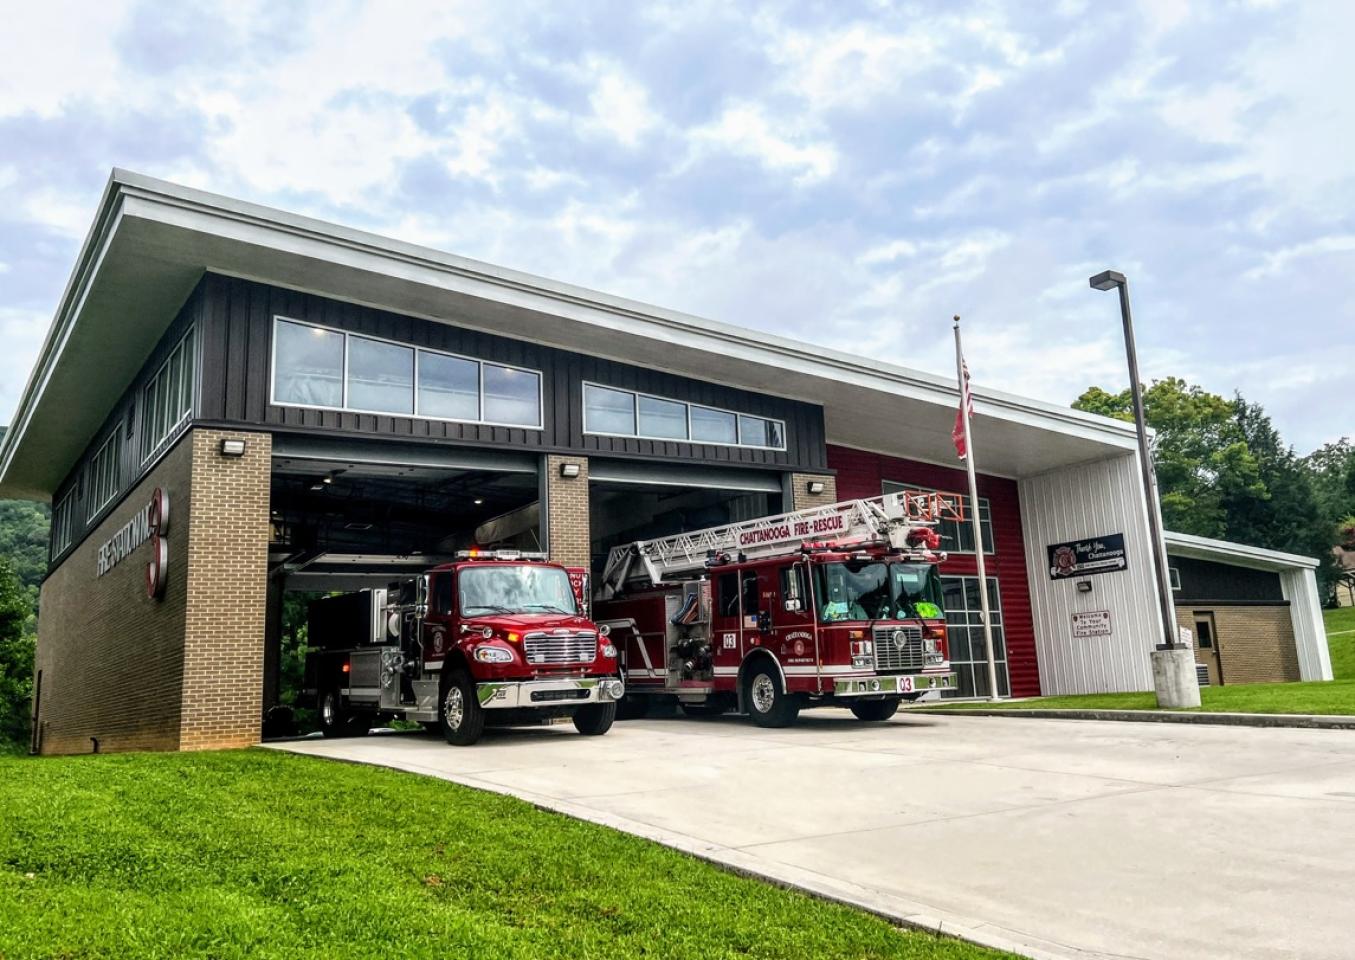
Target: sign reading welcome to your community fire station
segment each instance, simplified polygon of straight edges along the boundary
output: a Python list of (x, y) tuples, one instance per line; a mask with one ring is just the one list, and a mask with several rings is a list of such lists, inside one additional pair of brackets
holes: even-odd
[(1076, 612), (1072, 614), (1072, 624), (1073, 636), (1077, 638), (1103, 636), (1108, 636), (1112, 634), (1111, 621), (1111, 613), (1107, 610)]
[(1117, 533), (1085, 540), (1048, 545), (1049, 568), (1051, 579), (1063, 579), (1123, 571), (1127, 569), (1126, 551), (1123, 533)]

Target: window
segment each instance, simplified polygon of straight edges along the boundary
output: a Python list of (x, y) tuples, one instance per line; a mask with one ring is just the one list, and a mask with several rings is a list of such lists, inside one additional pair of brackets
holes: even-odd
[(1195, 627), (1198, 647), (1202, 649), (1212, 649), (1214, 645), (1212, 615), (1201, 616), (1196, 614)]
[(760, 610), (759, 581), (756, 571), (749, 570), (742, 573), (742, 610), (745, 626), (756, 626)]
[[(797, 602), (799, 611), (807, 613), (809, 592), (807, 585), (806, 568), (803, 564), (797, 563), (790, 566), (782, 567), (780, 572), (781, 586), (781, 598), (784, 605), (792, 600)], [(789, 612), (795, 612), (786, 607)]]
[(54, 559), (65, 551), (72, 543), (74, 530), (74, 510), (75, 500), (73, 488), (57, 503), (52, 512), (51, 543), (51, 559)]
[(739, 599), (739, 582), (737, 573), (722, 573), (717, 580), (717, 606), (718, 616), (726, 618), (738, 617)]
[(121, 427), (119, 423), (91, 459), (86, 469), (87, 485), (88, 519), (93, 519), (103, 507), (109, 503), (116, 495), (118, 482), (117, 457)]
[(418, 357), (418, 408), (423, 416), (445, 419), (477, 421), (481, 419), (480, 406), (479, 364), (473, 361), (419, 350)]
[(196, 364), (194, 330), (190, 329), (178, 343), (156, 373), (151, 377), (143, 391), (141, 403), (141, 426), (143, 461), (148, 460), (161, 450), (192, 413)]
[(437, 615), (446, 616), (452, 614), (452, 576), (449, 572), (433, 575), (431, 592), (432, 600), (431, 604), (433, 613)]
[(348, 366), (347, 377), (348, 391), (347, 406), (356, 410), (408, 415), (414, 413), (414, 349), (358, 336), (350, 336), (348, 346)]
[(1178, 591), (1182, 590), (1180, 572), (1178, 568), (1169, 566), (1169, 580), (1172, 591)]
[[(988, 696), (987, 664), (978, 578), (971, 576), (943, 576), (941, 580), (951, 665), (957, 675), (957, 685), (953, 697)], [(996, 671), (1000, 696), (1010, 696), (1005, 641), (1005, 633), (997, 578), (989, 577), (987, 582)]]
[(736, 415), (730, 413), (710, 408), (693, 405), (690, 408), (692, 440), (699, 442), (734, 445), (738, 443)]
[(692, 442), (782, 450), (786, 449), (785, 426), (783, 421), (741, 414), (586, 382), (583, 387), (585, 433), (625, 436), (661, 440), (688, 440)]
[(352, 334), (278, 317), (274, 319), (273, 404), (339, 409), (429, 419), (452, 420), (542, 429), (541, 373), (536, 371), (467, 358), (357, 334)]
[(686, 404), (642, 395), (638, 397), (639, 419), (639, 435), (665, 439), (688, 440), (688, 430)]
[[(941, 538), (942, 549), (954, 553), (975, 553), (970, 497), (962, 494), (960, 498), (966, 519), (962, 522), (951, 520), (941, 520), (935, 529)], [(995, 554), (990, 502), (987, 497), (979, 497), (979, 519), (985, 554)], [(928, 491), (934, 488), (885, 480), (882, 484), (882, 493), (886, 494), (908, 490)]]

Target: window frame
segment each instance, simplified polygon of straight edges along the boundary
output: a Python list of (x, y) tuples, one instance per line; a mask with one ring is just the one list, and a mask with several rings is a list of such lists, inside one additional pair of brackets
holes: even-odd
[[(166, 448), (167, 444), (179, 431), (181, 427), (192, 419), (198, 383), (198, 344), (195, 325), (190, 325), (170, 350), (154, 374), (148, 378), (139, 392), (139, 408), (136, 415), (141, 435), (142, 450), (141, 463), (143, 467)], [(167, 406), (172, 402), (176, 404), (184, 394), (184, 372), (190, 376), (187, 401), (182, 412), (172, 421), (168, 421), (164, 431), (160, 433), (155, 404), (146, 402), (152, 398), (152, 390), (162, 397)], [(179, 378), (172, 383), (175, 397), (169, 398), (171, 374), (170, 368), (177, 358), (179, 363)], [(185, 343), (191, 348), (184, 351)]]
[[(684, 443), (696, 446), (709, 446), (782, 452), (788, 451), (786, 422), (779, 418), (750, 413), (745, 413), (709, 404), (683, 400), (595, 381), (582, 380), (580, 391), (583, 424), (582, 431), (585, 435), (644, 440), (666, 443)], [(587, 394), (589, 387), (630, 395), (633, 399), (636, 427), (636, 433), (620, 433), (589, 429)], [(663, 437), (640, 432), (640, 398), (681, 405), (685, 409), (686, 438)], [(697, 440), (692, 438), (692, 418), (691, 413), (693, 406), (734, 417), (736, 442)], [(741, 418), (754, 418), (779, 426), (782, 443), (778, 446), (747, 443), (742, 442)]]
[(1174, 566), (1168, 565), (1169, 582), (1172, 592), (1180, 592), (1182, 589), (1181, 577), (1179, 568)]
[[(982, 538), (985, 528), (992, 543), (992, 549), (983, 549), (984, 557), (997, 556), (996, 532), (993, 522), (991, 499), (981, 495), (978, 499), (980, 510), (980, 542), (978, 546), (982, 547)], [(939, 489), (929, 486), (882, 478), (881, 483), (881, 491), (883, 495), (908, 491), (914, 491), (940, 493)], [(957, 547), (956, 549), (946, 549), (947, 555), (962, 556), (976, 556), (978, 551), (962, 549)], [(962, 502), (970, 500), (969, 493), (957, 493)], [(967, 515), (964, 523), (967, 527), (971, 523)], [(986, 510), (987, 516), (985, 521), (983, 514)], [(897, 489), (889, 489), (890, 484)]]
[[(967, 632), (967, 639), (971, 645), (969, 658), (957, 661), (953, 656), (953, 646), (950, 664), (968, 666), (971, 670), (986, 669), (987, 658), (974, 659), (972, 644), (975, 636), (982, 638), (983, 626), (982, 622), (970, 622), (967, 618), (972, 615), (981, 620), (981, 606), (969, 607), (964, 581), (979, 581), (978, 574), (955, 574), (939, 573), (943, 595), (942, 612), (946, 622), (948, 635), (953, 627), (963, 627)], [(1000, 697), (1011, 698), (1011, 688), (1009, 640), (999, 576), (988, 574), (985, 579), (992, 585), (992, 592), (989, 598), (990, 626), (995, 630), (1001, 630), (1001, 656), (994, 656)], [(951, 608), (945, 604), (945, 585), (948, 580), (961, 581), (961, 595), (964, 600), (964, 608)], [(953, 692), (943, 691), (942, 699), (962, 698), (958, 683)], [(967, 617), (963, 623), (956, 623), (951, 620), (951, 613)], [(1000, 692), (1005, 672), (1007, 690), (1005, 694)], [(975, 693), (970, 696), (977, 696), (977, 681), (975, 681)]]
[[(351, 331), (281, 314), (274, 314), (271, 331), (268, 385), (269, 389), (268, 402), (270, 406), (295, 409), (328, 410), (338, 412), (445, 423), (458, 423), (539, 431), (544, 429), (544, 372), (539, 369), (432, 348), (367, 333)], [(341, 404), (337, 406), (279, 401), (276, 397), (277, 351), (277, 328), (281, 322), (323, 330), (343, 337), (341, 388)], [(401, 347), (413, 351), (412, 413), (397, 413), (348, 406), (349, 384), (349, 340), (354, 337)], [(422, 353), (475, 363), (480, 419), (429, 416), (419, 413), (419, 357)], [(485, 382), (484, 369), (488, 365), (533, 375), (536, 385), (536, 422), (532, 424), (496, 421), (485, 418)]]
[[(120, 438), (122, 425), (119, 421), (88, 461), (85, 468), (86, 482), (89, 504), (86, 518), (87, 522), (94, 520), (105, 507), (116, 499), (120, 481), (117, 458), (117, 443)], [(107, 487), (104, 496), (100, 499), (101, 471), (106, 471)]]
[(52, 510), (52, 535), (49, 562), (54, 560), (67, 551), (74, 542), (76, 495), (78, 484), (75, 484), (57, 501)]

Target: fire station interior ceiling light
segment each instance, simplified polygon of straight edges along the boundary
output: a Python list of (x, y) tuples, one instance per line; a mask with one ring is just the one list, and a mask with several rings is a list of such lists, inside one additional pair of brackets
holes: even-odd
[(561, 477), (570, 478), (574, 478), (580, 476), (580, 465), (577, 463), (564, 463), (560, 465), (560, 473)]
[(823, 494), (826, 485), (821, 481), (808, 481), (807, 488), (809, 493), (814, 495)]
[(238, 458), (244, 455), (246, 448), (246, 441), (242, 439), (222, 439), (219, 446), (220, 455), (224, 457)]

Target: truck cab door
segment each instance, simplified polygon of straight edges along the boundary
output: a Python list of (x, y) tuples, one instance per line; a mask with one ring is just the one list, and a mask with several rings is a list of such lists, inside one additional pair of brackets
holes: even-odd
[(438, 669), (457, 638), (452, 624), (453, 575), (449, 570), (432, 574), (427, 604), (427, 612), (422, 621), (420, 641), (422, 646), (422, 655), (425, 665), (436, 664)]
[(820, 665), (816, 624), (809, 589), (807, 564), (796, 562), (765, 571), (767, 575), (766, 590), (771, 621), (770, 638), (767, 644), (777, 655), (787, 672), (788, 677), (798, 674), (802, 677), (811, 672), (816, 676)]

